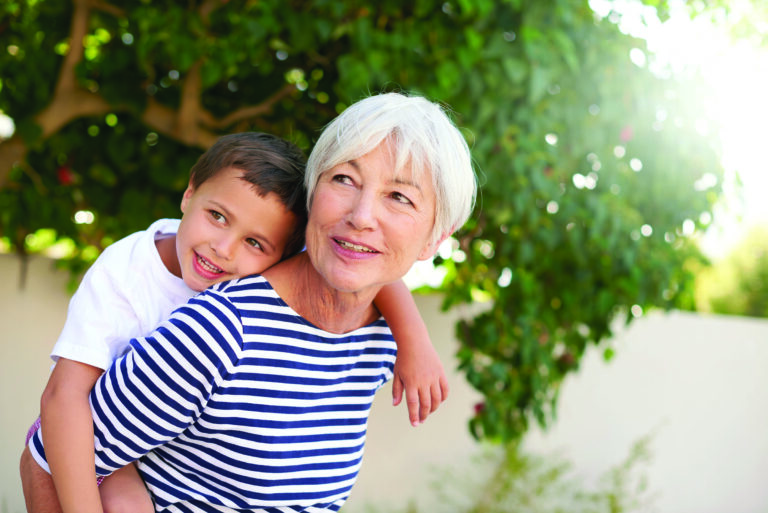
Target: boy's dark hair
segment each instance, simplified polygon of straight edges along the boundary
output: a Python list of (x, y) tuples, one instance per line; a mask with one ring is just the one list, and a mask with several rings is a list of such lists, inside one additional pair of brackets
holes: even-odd
[(200, 157), (190, 171), (190, 184), (196, 189), (225, 168), (235, 168), (243, 171), (243, 179), (252, 185), (258, 195), (262, 197), (271, 192), (276, 194), (287, 209), (297, 217), (297, 228), (289, 237), (283, 255), (284, 259), (301, 251), (304, 245), (307, 216), (304, 177), (306, 160), (302, 151), (292, 143), (270, 134), (255, 132), (244, 132), (223, 136)]

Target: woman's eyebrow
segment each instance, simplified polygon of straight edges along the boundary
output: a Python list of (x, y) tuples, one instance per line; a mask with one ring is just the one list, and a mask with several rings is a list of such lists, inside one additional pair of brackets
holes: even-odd
[[(403, 185), (415, 188), (421, 193), (421, 186), (416, 182), (410, 179), (405, 178), (401, 176), (397, 176), (392, 179), (388, 182), (399, 185)], [(358, 171), (360, 171), (360, 166), (356, 159), (350, 160), (345, 162), (353, 167)]]
[(394, 183), (399, 185), (403, 185), (407, 186), (412, 187), (421, 191), (421, 186), (417, 183), (412, 180), (407, 179), (400, 177), (396, 177), (391, 181)]

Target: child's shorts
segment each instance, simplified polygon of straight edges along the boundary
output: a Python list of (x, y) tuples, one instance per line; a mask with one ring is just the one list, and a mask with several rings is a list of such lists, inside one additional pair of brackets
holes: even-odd
[(29, 442), (31, 438), (38, 429), (40, 429), (41, 425), (41, 419), (42, 418), (38, 417), (29, 429), (26, 435), (25, 446), (28, 446)]
[[(27, 433), (25, 442), (25, 446), (28, 446), (31, 438), (35, 433), (36, 431), (40, 429), (41, 425), (41, 419), (42, 418), (38, 417), (29, 429)], [(101, 484), (105, 476), (96, 476), (97, 486)]]

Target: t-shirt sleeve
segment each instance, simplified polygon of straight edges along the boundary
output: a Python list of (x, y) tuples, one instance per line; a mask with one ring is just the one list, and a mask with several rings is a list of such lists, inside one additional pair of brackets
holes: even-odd
[(180, 435), (200, 416), (217, 387), (234, 367), (242, 351), (242, 323), (235, 307), (222, 295), (212, 291), (208, 291), (190, 300), (149, 336), (131, 340), (131, 350), (120, 358), (100, 377), (90, 395), (95, 434), (96, 472), (104, 476), (137, 459)]
[(55, 360), (61, 357), (94, 366), (105, 370), (117, 356), (123, 352), (128, 340), (141, 334), (137, 330), (136, 315), (129, 301), (124, 294), (125, 290), (107, 254), (104, 259), (97, 260), (85, 275), (80, 285), (70, 301), (66, 320), (61, 333), (50, 355)]

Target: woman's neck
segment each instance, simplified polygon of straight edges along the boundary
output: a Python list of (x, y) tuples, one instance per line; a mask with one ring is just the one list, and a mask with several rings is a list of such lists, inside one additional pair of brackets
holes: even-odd
[(380, 314), (373, 305), (374, 292), (358, 294), (341, 292), (330, 287), (326, 281), (316, 270), (305, 252), (267, 269), (263, 274), (280, 297), (297, 313), (316, 326), (331, 333), (345, 333), (369, 324), (378, 318)]

